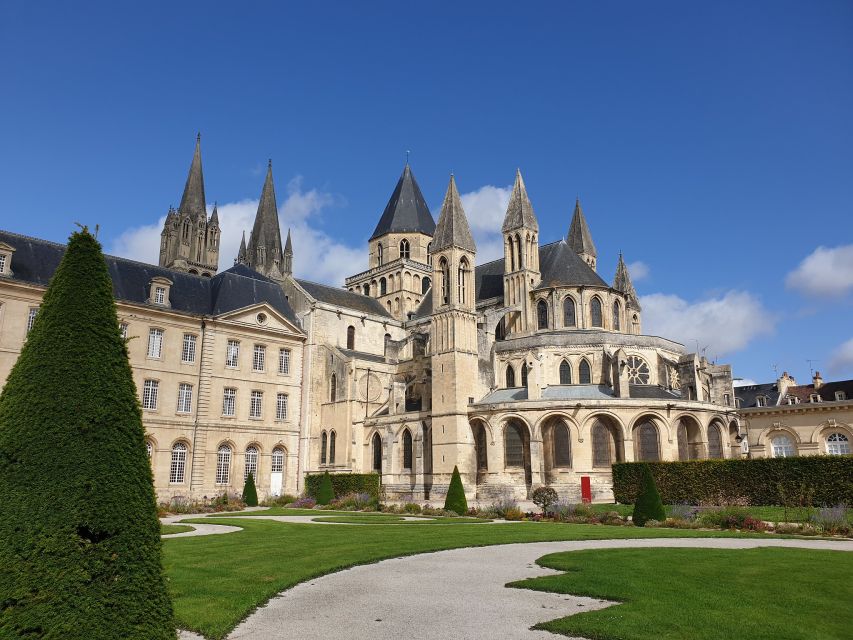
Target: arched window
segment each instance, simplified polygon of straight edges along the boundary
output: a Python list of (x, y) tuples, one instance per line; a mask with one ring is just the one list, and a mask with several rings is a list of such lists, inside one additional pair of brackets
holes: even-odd
[(564, 327), (572, 327), (576, 326), (576, 322), (575, 301), (570, 297), (565, 297), (563, 306), (564, 316), (563, 323)]
[(383, 257), (384, 259), (383, 248), (381, 244), (381, 243), (377, 245), (377, 254), (378, 264), (379, 266), (383, 265), (384, 262)]
[(374, 471), (380, 474), (382, 473), (382, 444), (381, 439), (378, 433), (375, 433), (372, 439), (372, 446), (373, 468)]
[(602, 423), (596, 423), (593, 428), (592, 434), (593, 454), (593, 467), (609, 467), (611, 463), (610, 435), (607, 428)]
[(370, 296), (370, 287), (369, 283), (367, 283), (363, 285), (363, 294), (366, 296)]
[(185, 472), (187, 453), (187, 445), (181, 442), (178, 442), (173, 445), (171, 453), (171, 458), (169, 482), (172, 484), (180, 484), (185, 482)]
[(569, 364), (566, 360), (563, 360), (559, 367), (559, 379), (561, 385), (568, 385), (572, 384), (571, 375), (571, 368)]
[(513, 366), (509, 363), (506, 370), (506, 388), (515, 388), (515, 372)]
[(495, 341), (504, 341), (506, 338), (506, 316), (504, 316), (498, 323), (495, 328)]
[(449, 304), (450, 301), (449, 296), (450, 287), (449, 272), (449, 268), (447, 260), (442, 257), (439, 263), (439, 269), (441, 273), (442, 282), (441, 285), (441, 304)]
[(336, 399), (336, 375), (333, 373), (330, 378), (330, 401), (335, 403)]
[(188, 243), (190, 234), (190, 224), (189, 219), (185, 219), (183, 225), (183, 241)]
[(255, 446), (248, 446), (245, 452), (244, 482), (251, 473), (257, 484), (258, 450)]
[(553, 445), (554, 449), (553, 454), (554, 465), (560, 467), (571, 467), (571, 447), (569, 433), (569, 429), (567, 425), (564, 421), (560, 421), (555, 427), (553, 437)]
[(379, 281), (380, 295), (385, 295), (387, 292), (387, 282), (386, 278), (382, 277)]
[(215, 481), (216, 485), (225, 485), (229, 484), (230, 478), (230, 468), (232, 453), (230, 446), (224, 444), (219, 447), (217, 454), (217, 463)]
[(410, 245), (408, 240), (404, 238), (400, 242), (399, 248), (400, 250), (400, 258), (410, 259)]
[(588, 362), (585, 358), (581, 360), (579, 367), (579, 384), (592, 384), (591, 375), (591, 369)]
[(590, 303), (591, 326), (596, 327), (603, 327), (601, 302), (597, 297), (593, 297)]
[(620, 305), (618, 301), (614, 301), (613, 306), (613, 310), (612, 329), (617, 331), (620, 330), (620, 313), (621, 309)]
[(711, 425), (710, 426), (708, 432), (708, 457), (714, 459), (723, 458), (722, 437), (720, 427), (716, 423)]
[(524, 467), (524, 440), (522, 430), (522, 426), (514, 422), (510, 422), (505, 429), (505, 465), (508, 467)]
[(432, 265), (432, 256), (431, 251), (432, 245), (430, 241), (427, 246), (427, 261), (430, 266)]
[(521, 241), (520, 235), (516, 235), (516, 247), (518, 258), (518, 265), (519, 269), (523, 268), (525, 262), (524, 257), (522, 252)]
[(426, 277), (424, 277), (421, 282), (421, 286), (422, 294), (424, 294), (429, 290), (431, 283), (431, 282), (430, 278)]
[(413, 450), (412, 436), (408, 429), (405, 429), (403, 433), (403, 469), (408, 470), (412, 470)]
[(347, 329), (347, 349), (354, 350), (355, 344), (355, 327), (351, 325)]
[(284, 467), (284, 449), (278, 447), (273, 450), (271, 457), (271, 473), (283, 473)]
[(537, 319), (538, 329), (548, 329), (548, 306), (546, 300), (540, 300), (537, 304)]
[(458, 288), (458, 304), (465, 304), (466, 300), (466, 284), (467, 280), (468, 264), (467, 260), (464, 257), (460, 260), (458, 272), (458, 280), (457, 284)]
[(791, 457), (797, 455), (792, 441), (787, 435), (779, 435), (771, 439), (772, 451), (772, 457)]
[(829, 435), (826, 442), (827, 455), (847, 455), (851, 453), (849, 438), (845, 434), (836, 432)]
[(511, 236), (508, 241), (508, 245), (510, 268), (510, 272), (515, 271), (515, 251), (514, 242)]
[(152, 459), (153, 453), (153, 445), (151, 441), (146, 439), (145, 443), (147, 459), (148, 457), (149, 461)]
[(630, 384), (648, 384), (650, 379), (650, 369), (647, 363), (641, 358), (637, 356), (629, 356), (626, 360), (626, 365), (628, 376), (628, 380)]
[(327, 458), (328, 436), (326, 431), (321, 432), (321, 441), (320, 464), (322, 465), (326, 464)]
[(646, 461), (659, 461), (659, 453), (658, 436), (656, 427), (649, 422), (645, 422), (637, 428), (638, 450), (639, 460)]
[(521, 369), (521, 386), (526, 388), (528, 381), (528, 369), (526, 363), (523, 363)]
[(336, 433), (334, 430), (329, 432), (329, 447), (328, 464), (335, 464), (336, 450)]
[(689, 451), (690, 452), (687, 428), (683, 421), (679, 421), (677, 429), (677, 443), (679, 460), (686, 461), (690, 459)]

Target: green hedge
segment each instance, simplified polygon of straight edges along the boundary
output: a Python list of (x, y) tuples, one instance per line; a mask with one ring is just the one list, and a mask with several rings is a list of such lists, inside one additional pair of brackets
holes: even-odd
[(702, 460), (681, 462), (623, 463), (614, 464), (612, 470), (615, 500), (620, 503), (632, 505), (639, 490), (642, 466), (648, 464), (664, 504), (706, 504), (732, 502), (745, 499), (752, 505), (782, 505), (795, 503), (803, 493), (809, 496), (813, 505), (853, 505), (853, 456), (801, 456), (785, 458)]
[[(335, 496), (339, 498), (350, 493), (365, 493), (377, 500), (379, 499), (380, 483), (379, 475), (375, 473), (368, 474), (330, 474)], [(317, 499), (320, 487), (324, 474), (307, 474), (305, 481), (305, 490), (307, 495)]]

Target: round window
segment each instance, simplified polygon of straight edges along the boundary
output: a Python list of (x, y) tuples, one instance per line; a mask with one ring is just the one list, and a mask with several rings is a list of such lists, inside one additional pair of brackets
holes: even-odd
[(258, 323), (262, 325), (266, 323), (267, 319), (267, 315), (264, 313), (258, 313), (256, 317)]
[(648, 384), (650, 379), (650, 370), (648, 364), (642, 359), (636, 356), (628, 356), (627, 361), (628, 379), (630, 384)]

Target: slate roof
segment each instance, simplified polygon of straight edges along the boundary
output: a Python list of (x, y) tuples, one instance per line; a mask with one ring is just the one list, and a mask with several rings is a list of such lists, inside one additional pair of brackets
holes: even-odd
[(756, 398), (759, 396), (768, 396), (767, 406), (773, 406), (778, 404), (779, 396), (779, 391), (776, 383), (764, 383), (760, 384), (734, 387), (735, 396), (740, 402), (740, 408), (757, 407), (757, 402)]
[(612, 399), (614, 395), (612, 390), (605, 385), (583, 384), (575, 385), (551, 385), (543, 389), (542, 398), (546, 400), (587, 400)]
[(432, 236), (435, 231), (436, 225), (408, 163), (404, 169), (379, 221), (370, 239), (371, 240), (387, 233), (396, 232), (417, 232)]
[(597, 255), (595, 246), (593, 242), (591, 234), (580, 204), (579, 199), (577, 199), (569, 231), (567, 236), (567, 240), (573, 250), (577, 253), (587, 253), (593, 256)]
[[(112, 282), (114, 295), (117, 300), (148, 305), (151, 280), (155, 277), (167, 278), (173, 283), (170, 290), (170, 309), (196, 315), (218, 315), (260, 303), (267, 303), (297, 327), (299, 323), (280, 286), (271, 280), (243, 265), (237, 265), (210, 278), (108, 255), (105, 258)], [(12, 280), (30, 283), (46, 287), (64, 255), (65, 245), (0, 230), (0, 240), (15, 248), (12, 260)]]
[(305, 280), (297, 279), (296, 282), (310, 295), (318, 301), (370, 314), (379, 315), (385, 317), (392, 317), (379, 301), (371, 297), (349, 291), (344, 289), (321, 284)]
[(631, 398), (650, 399), (673, 400), (679, 400), (683, 398), (679, 390), (668, 390), (662, 387), (654, 385), (637, 385), (631, 384), (629, 387), (629, 395)]

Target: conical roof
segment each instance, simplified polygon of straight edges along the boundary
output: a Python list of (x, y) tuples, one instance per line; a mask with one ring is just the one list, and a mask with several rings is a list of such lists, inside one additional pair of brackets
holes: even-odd
[(200, 148), (200, 134), (198, 134), (194, 153), (178, 212), (182, 215), (186, 215), (198, 217), (203, 215), (206, 220), (206, 210), (205, 195)]
[(516, 174), (515, 183), (511, 194), (502, 228), (502, 232), (506, 232), (518, 229), (528, 229), (538, 231), (538, 222), (532, 205), (528, 196), (522, 176), (519, 169)]
[(216, 203), (215, 203), (213, 211), (211, 217), (209, 221), (209, 226), (214, 227), (219, 227), (218, 211), (218, 207)]
[(625, 294), (628, 299), (628, 306), (641, 311), (637, 294), (632, 283), (627, 266), (623, 259), (622, 253), (620, 252), (613, 284), (613, 288)]
[(292, 256), (293, 252), (291, 236), (291, 231), (292, 230), (288, 229), (287, 235), (284, 252), (284, 255), (288, 255)]
[(265, 246), (266, 259), (271, 264), (273, 260), (282, 255), (282, 246), (278, 214), (272, 174), (271, 161), (270, 161), (248, 246), (248, 252), (251, 260), (257, 260), (256, 249), (261, 246)]
[(461, 201), (456, 185), (454, 176), (452, 174), (432, 241), (432, 253), (453, 246), (475, 253), (476, 247)]
[(394, 232), (417, 232), (432, 236), (435, 231), (436, 225), (408, 163), (404, 169), (380, 219), (370, 239)]
[(588, 226), (580, 204), (579, 199), (577, 199), (572, 219), (567, 237), (568, 244), (578, 254), (585, 253), (597, 258), (596, 249)]
[(245, 264), (247, 260), (247, 256), (246, 255), (247, 251), (246, 242), (245, 231), (243, 231), (240, 245), (238, 251), (236, 262), (241, 264)]

